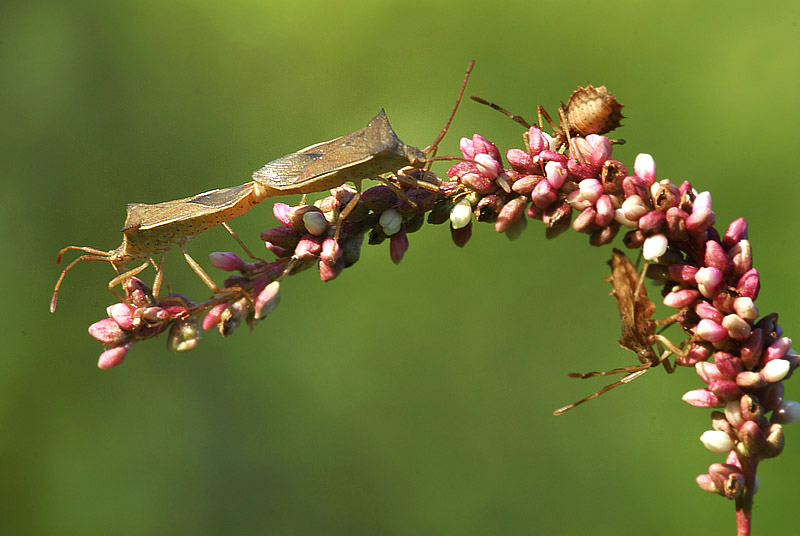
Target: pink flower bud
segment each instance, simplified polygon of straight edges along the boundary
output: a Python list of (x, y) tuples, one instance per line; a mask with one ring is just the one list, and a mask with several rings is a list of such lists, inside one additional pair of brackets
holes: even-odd
[(637, 195), (633, 195), (626, 198), (620, 209), (628, 220), (633, 221), (637, 221), (650, 211), (642, 199), (642, 198)]
[(706, 301), (701, 301), (696, 304), (695, 309), (696, 314), (702, 319), (708, 319), (720, 324), (722, 323), (724, 316), (722, 313)]
[(729, 254), (731, 258), (732, 268), (733, 268), (732, 272), (734, 276), (739, 277), (751, 269), (753, 260), (752, 257), (752, 249), (748, 240), (741, 240), (729, 249)]
[(472, 231), (472, 222), (470, 221), (464, 226), (456, 229), (451, 226), (451, 238), (455, 245), (459, 247), (463, 247), (467, 244), (471, 237)]
[(686, 225), (686, 221), (689, 216), (686, 212), (676, 207), (672, 207), (667, 210), (666, 215), (666, 222), (668, 233), (671, 239), (678, 241), (685, 241), (688, 237), (688, 233)]
[(729, 249), (742, 240), (747, 238), (747, 223), (745, 218), (738, 218), (732, 222), (728, 227), (723, 238), (723, 246), (727, 249)]
[(701, 338), (707, 341), (714, 343), (724, 340), (728, 335), (727, 330), (719, 324), (710, 320), (705, 319), (701, 319), (695, 329), (696, 334)]
[(670, 292), (664, 297), (663, 301), (664, 305), (680, 309), (688, 306), (695, 302), (699, 298), (700, 294), (699, 291), (692, 289), (682, 289)]
[(124, 303), (115, 303), (107, 308), (106, 311), (109, 317), (114, 320), (119, 327), (125, 331), (129, 331), (133, 329), (134, 325), (131, 314), (131, 307)]
[(666, 217), (664, 213), (658, 210), (653, 210), (642, 216), (638, 221), (638, 226), (644, 233), (656, 233), (660, 231), (665, 221)]
[(766, 386), (766, 381), (761, 373), (749, 371), (743, 371), (736, 376), (735, 381), (737, 385), (743, 389), (750, 390), (758, 390)]
[(796, 401), (789, 401), (785, 400), (781, 402), (773, 413), (771, 420), (776, 423), (783, 424), (792, 424), (800, 420), (800, 404)]
[(472, 139), (475, 155), (471, 158), (475, 158), (479, 154), (484, 154), (488, 155), (497, 161), (501, 160), (500, 152), (496, 146), (478, 134), (474, 134)]
[(104, 345), (109, 347), (114, 346), (119, 346), (128, 339), (128, 335), (120, 326), (116, 321), (111, 318), (106, 318), (92, 324), (88, 329), (89, 334)]
[(569, 173), (573, 176), (580, 179), (594, 179), (597, 175), (597, 170), (589, 164), (577, 161), (578, 160), (568, 160), (566, 163), (566, 167)]
[(751, 298), (747, 297), (739, 297), (734, 300), (734, 309), (739, 316), (745, 320), (751, 322), (759, 317), (759, 313), (758, 309)]
[(398, 195), (387, 186), (383, 184), (381, 184), (368, 189), (361, 194), (361, 201), (371, 210), (377, 212), (381, 212), (396, 205), (398, 201)]
[(701, 441), (706, 448), (712, 452), (720, 454), (730, 451), (733, 447), (734, 443), (730, 436), (724, 432), (714, 430), (710, 430), (703, 433), (700, 438)]
[(755, 421), (747, 421), (742, 424), (738, 431), (738, 435), (740, 440), (744, 445), (745, 450), (748, 457), (754, 457), (763, 449), (766, 444), (766, 436)]
[(548, 181), (553, 189), (557, 190), (561, 188), (568, 177), (568, 173), (565, 167), (560, 163), (550, 161), (545, 166), (545, 173)]
[(261, 232), (261, 239), (266, 242), (270, 242), (279, 246), (287, 248), (294, 248), (299, 240), (301, 235), (289, 226), (284, 226), (276, 228), (268, 229)]
[(719, 269), (712, 267), (703, 267), (698, 270), (695, 279), (701, 294), (707, 298), (711, 298), (719, 287), (723, 280), (724, 275)]
[(594, 205), (596, 203), (600, 196), (604, 194), (604, 189), (601, 182), (596, 179), (584, 179), (578, 184), (582, 197)]
[(717, 365), (707, 362), (699, 362), (694, 366), (699, 377), (704, 383), (708, 384), (713, 381), (726, 380), (732, 379), (722, 373)]
[(603, 164), (610, 158), (612, 151), (612, 146), (610, 141), (604, 136), (590, 134), (585, 139), (591, 147), (591, 152), (588, 156), (588, 163), (597, 169), (602, 168)]
[(731, 269), (731, 261), (726, 252), (718, 242), (710, 240), (706, 242), (705, 261), (705, 265), (709, 267), (714, 267), (720, 270), (724, 274), (728, 273)]
[(343, 251), (338, 242), (329, 237), (323, 241), (320, 256), (320, 260), (328, 264), (333, 264), (342, 257)]
[(740, 296), (749, 297), (754, 300), (757, 298), (760, 287), (760, 278), (757, 269), (751, 269), (741, 276), (737, 284), (737, 290)]
[(498, 215), (495, 225), (495, 232), (505, 232), (517, 221), (524, 216), (527, 200), (523, 197), (516, 197), (505, 204)]
[(635, 176), (630, 176), (623, 179), (623, 191), (625, 197), (637, 196), (643, 199), (648, 199), (650, 195), (648, 188), (641, 179)]
[(329, 264), (322, 261), (318, 262), (318, 271), (320, 278), (323, 282), (326, 282), (334, 279), (341, 273), (345, 266), (344, 262), (340, 261), (333, 264)]
[(107, 349), (100, 355), (97, 366), (101, 369), (108, 369), (122, 364), (127, 354), (131, 347), (132, 343)]
[(473, 141), (470, 138), (462, 137), (459, 144), (461, 151), (465, 159), (471, 160), (475, 158), (476, 152)]
[(287, 258), (293, 256), (294, 246), (290, 249), (286, 247), (281, 246), (274, 244), (271, 242), (265, 242), (265, 246), (267, 250), (274, 254), (277, 258)]
[(230, 271), (242, 270), (246, 263), (236, 254), (232, 252), (213, 252), (209, 254), (209, 259), (212, 265), (221, 270)]
[(762, 356), (762, 365), (765, 365), (771, 361), (778, 359), (782, 359), (787, 356), (792, 344), (792, 339), (785, 337), (781, 337), (776, 340), (765, 349)]
[(287, 226), (291, 226), (292, 223), (290, 214), (291, 208), (290, 206), (284, 203), (275, 203), (273, 206), (273, 214), (278, 221)]
[(702, 491), (719, 494), (720, 490), (715, 485), (712, 476), (706, 474), (696, 476), (696, 482)]
[(713, 408), (720, 408), (725, 406), (726, 402), (716, 395), (707, 389), (695, 389), (684, 394), (682, 398), (683, 401), (691, 405), (702, 409)]
[(687, 283), (696, 284), (696, 276), (698, 268), (690, 265), (680, 264), (673, 264), (668, 267), (668, 271), (671, 279), (679, 283)]
[(738, 374), (744, 370), (742, 362), (740, 358), (726, 352), (716, 352), (714, 355), (714, 363), (725, 377), (727, 379), (734, 379)]
[[(258, 320), (262, 319), (275, 310), (279, 304), (280, 300), (280, 283), (277, 281), (273, 281), (267, 285), (258, 295), (255, 300), (254, 311), (255, 318)], [(320, 264), (326, 264), (321, 262)]]
[(391, 235), (390, 242), (390, 257), (395, 264), (399, 264), (409, 247), (409, 242), (407, 234), (401, 225), (401, 229), (395, 234)]
[(294, 251), (294, 255), (298, 258), (310, 258), (319, 256), (321, 249), (322, 238), (316, 237), (309, 235), (305, 235), (298, 243)]
[(544, 150), (538, 154), (538, 161), (543, 162), (554, 161), (566, 165), (568, 162), (568, 157), (563, 154), (550, 150)]
[[(597, 247), (609, 244), (613, 241), (620, 228), (619, 224), (615, 222), (611, 222), (608, 226), (599, 229), (591, 233), (590, 238), (590, 245)], [(550, 236), (548, 233), (548, 239)]]
[(228, 303), (220, 303), (211, 308), (205, 316), (202, 323), (202, 329), (207, 331), (218, 325), (221, 319), (222, 314), (228, 307)]
[(712, 352), (708, 347), (708, 343), (700, 343), (694, 342), (689, 345), (689, 347), (684, 356), (675, 356), (676, 363), (681, 366), (695, 366), (696, 363), (704, 361), (708, 359)]
[(513, 169), (523, 173), (534, 173), (539, 167), (534, 165), (533, 158), (529, 153), (520, 149), (511, 149), (506, 152), (506, 158)]
[(501, 169), (499, 162), (487, 154), (482, 153), (476, 155), (474, 158), (477, 168), (478, 173), (483, 177), (487, 179), (495, 179), (499, 173)]
[(572, 226), (575, 231), (580, 232), (588, 233), (596, 230), (596, 226), (595, 222), (597, 217), (597, 212), (594, 208), (590, 207), (582, 211), (573, 221)]
[(476, 173), (468, 173), (463, 175), (459, 179), (459, 181), (470, 189), (482, 195), (488, 194), (497, 190), (497, 185), (493, 182), (483, 177)]
[(784, 379), (790, 371), (790, 362), (784, 359), (775, 359), (766, 363), (762, 369), (761, 373), (766, 381), (770, 383), (775, 383)]
[(708, 388), (710, 391), (719, 397), (725, 399), (732, 399), (736, 398), (741, 394), (741, 390), (734, 380), (714, 380), (709, 383)]
[(613, 221), (616, 212), (613, 206), (610, 196), (605, 193), (598, 198), (596, 205), (597, 215), (595, 222), (599, 227), (606, 227)]
[(467, 173), (476, 173), (476, 167), (474, 163), (470, 162), (462, 162), (457, 163), (449, 168), (446, 173), (449, 178), (453, 179), (457, 179), (463, 175)]
[(386, 236), (391, 236), (398, 232), (402, 226), (403, 220), (402, 216), (396, 209), (388, 209), (382, 213), (379, 219), (379, 223), (383, 231)]
[(529, 196), (537, 183), (544, 179), (543, 177), (538, 175), (524, 175), (512, 184), (512, 190), (520, 195)]
[(642, 246), (642, 254), (645, 260), (655, 262), (666, 253), (668, 246), (668, 240), (666, 236), (662, 234), (656, 234), (646, 238)]
[(636, 176), (643, 180), (646, 185), (649, 186), (655, 182), (656, 174), (656, 166), (652, 155), (641, 153), (636, 156), (634, 164), (634, 172)]
[(691, 215), (686, 220), (686, 229), (693, 233), (703, 233), (713, 226), (715, 222), (715, 215), (713, 211), (709, 210), (701, 210), (697, 211), (693, 211)]
[(550, 150), (553, 148), (548, 140), (537, 126), (532, 126), (528, 132), (528, 141), (531, 154), (536, 155), (545, 150)]
[(552, 188), (548, 181), (544, 180), (537, 183), (532, 193), (532, 199), (535, 206), (543, 210), (547, 208), (557, 200), (557, 193)]
[(750, 337), (744, 342), (740, 348), (740, 354), (745, 367), (748, 369), (753, 369), (761, 359), (763, 344), (764, 341), (762, 329), (758, 328), (753, 330), (752, 331)]
[(722, 322), (723, 327), (728, 330), (728, 335), (731, 339), (740, 341), (748, 339), (751, 334), (751, 327), (747, 321), (735, 314), (730, 314), (725, 316)]

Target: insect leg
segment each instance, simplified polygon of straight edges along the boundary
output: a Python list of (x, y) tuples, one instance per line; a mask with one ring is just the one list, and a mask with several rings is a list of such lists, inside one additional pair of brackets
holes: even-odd
[(161, 258), (161, 259), (156, 266), (152, 258), (151, 257), (149, 261), (154, 264), (156, 270), (156, 274), (154, 279), (153, 288), (153, 295), (156, 299), (159, 294), (161, 285), (163, 281), (163, 267), (166, 257), (166, 253), (164, 253)]
[(80, 261), (105, 261), (110, 262), (108, 256), (108, 252), (105, 252), (91, 248), (83, 248), (74, 246), (70, 246), (63, 249), (59, 254), (57, 263), (59, 262), (61, 257), (65, 251), (72, 249), (79, 249), (83, 251), (91, 251), (100, 253), (104, 255), (84, 255), (79, 257), (70, 263), (62, 272), (54, 288), (54, 291), (51, 299), (50, 308), (51, 313), (55, 313), (59, 289), (68, 271)]
[(124, 303), (129, 303), (127, 298), (124, 298), (117, 293), (114, 289), (115, 286), (128, 280), (141, 272), (149, 266), (149, 260), (141, 265), (133, 269), (123, 273), (119, 275), (114, 278), (108, 283), (108, 287), (111, 292)]
[(211, 290), (215, 293), (221, 291), (220, 290), (209, 275), (201, 267), (190, 255), (187, 250), (185, 243), (181, 243), (180, 245), (183, 255), (187, 262), (207, 286)]
[(236, 234), (232, 228), (226, 223), (228, 222), (223, 222), (222, 225), (242, 248), (251, 259), (258, 261), (262, 261), (264, 260), (255, 256), (243, 242)]
[(554, 132), (560, 132), (560, 129), (556, 127), (554, 122), (549, 115), (543, 106), (537, 105), (538, 128), (543, 131), (544, 125), (543, 117)]
[(354, 184), (357, 193), (350, 200), (345, 207), (340, 213), (337, 222), (336, 230), (334, 236), (334, 241), (338, 242), (341, 229), (342, 223), (358, 203), (361, 195), (361, 180), (356, 180)]
[(612, 389), (624, 384), (628, 383), (645, 374), (650, 367), (650, 364), (637, 367), (641, 369), (627, 375), (616, 382), (613, 383), (606, 386), (600, 390), (576, 402), (555, 410), (553, 414), (557, 416), (562, 414), (592, 399), (596, 398)]

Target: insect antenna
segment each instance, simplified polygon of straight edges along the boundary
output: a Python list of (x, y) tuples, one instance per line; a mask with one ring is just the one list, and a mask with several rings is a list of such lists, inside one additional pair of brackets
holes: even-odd
[(474, 101), (487, 106), (505, 115), (514, 121), (529, 129), (532, 125), (529, 123), (521, 116), (513, 114), (507, 110), (500, 106), (494, 103), (477, 96), (471, 96), (470, 98)]
[(439, 144), (446, 134), (454, 117), (462, 99), (468, 80), (476, 60), (472, 60), (468, 66), (462, 85), (462, 86), (457, 98), (456, 103), (446, 124), (434, 142), (423, 150), (426, 155), (430, 153), (432, 157), (434, 157)]

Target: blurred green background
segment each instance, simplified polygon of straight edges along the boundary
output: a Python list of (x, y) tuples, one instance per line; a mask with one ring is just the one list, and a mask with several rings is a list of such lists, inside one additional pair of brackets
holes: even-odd
[[(779, 311), (788, 336), (800, 330), (796, 283), (797, 165), (799, 4), (736, 2), (349, 2), (141, 1), (3, 3), (0, 12), (2, 202), (3, 357), (0, 361), (0, 531), (4, 534), (732, 534), (733, 504), (698, 490), (693, 477), (721, 458), (704, 450), (697, 438), (709, 425), (708, 412), (689, 408), (679, 396), (700, 383), (691, 369), (668, 377), (658, 370), (559, 419), (550, 412), (605, 385), (568, 379), (565, 372), (609, 369), (636, 360), (617, 346), (618, 318), (605, 278), (610, 248), (590, 248), (586, 237), (572, 232), (547, 242), (537, 221), (514, 243), (481, 224), (464, 250), (452, 246), (446, 226), (425, 228), (411, 237), (411, 247), (400, 266), (390, 263), (387, 244), (364, 249), (362, 260), (332, 283), (322, 284), (312, 270), (286, 282), (280, 308), (250, 335), (244, 327), (227, 341), (210, 332), (195, 352), (169, 355), (160, 339), (135, 346), (122, 367), (102, 372), (94, 365), (102, 347), (85, 332), (114, 299), (104, 288), (113, 271), (102, 263), (84, 263), (67, 278), (56, 315), (46, 310), (57, 275), (56, 251), (69, 244), (116, 248), (127, 202), (160, 202), (246, 181), (254, 169), (285, 153), (356, 130), (384, 106), (398, 135), (413, 145), (426, 146), (442, 128), (470, 58), (478, 61), (467, 93), (485, 96), (532, 120), (537, 103), (552, 111), (581, 83), (605, 84), (626, 106), (624, 128), (614, 133), (629, 141), (614, 154), (630, 166), (639, 151), (654, 155), (660, 176), (713, 192), (719, 227), (746, 215), (763, 283), (761, 312)], [(789, 426), (785, 455), (762, 464), (754, 533), (788, 534), (794, 525), (800, 435)], [(521, 146), (520, 128), (500, 115), (467, 100), (439, 154), (454, 154), (459, 137), (479, 132), (504, 149)], [(198, 299), (208, 293), (174, 250), (166, 268), (173, 286)], [(232, 224), (252, 247), (273, 220), (266, 202)], [(190, 251), (206, 265), (208, 251), (238, 249), (220, 228), (190, 242)], [(787, 398), (798, 398), (796, 381), (787, 385)]]

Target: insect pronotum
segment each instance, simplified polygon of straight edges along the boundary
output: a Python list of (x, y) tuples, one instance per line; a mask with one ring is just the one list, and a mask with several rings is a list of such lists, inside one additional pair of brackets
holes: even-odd
[[(446, 124), (434, 142), (423, 150), (406, 144), (394, 132), (383, 109), (362, 129), (329, 141), (318, 143), (272, 161), (253, 173), (253, 180), (263, 188), (268, 196), (315, 193), (338, 187), (348, 182), (354, 183), (357, 194), (340, 213), (339, 222), (343, 221), (358, 201), (362, 181), (406, 168), (423, 169), (434, 160), (433, 155), (449, 127), (461, 101), (470, 74), (475, 62), (471, 61), (468, 67), (456, 103)], [(413, 182), (418, 186), (436, 191), (438, 187), (423, 180)], [(341, 225), (337, 225), (336, 238)], [(398, 177), (409, 181), (410, 177)], [(395, 190), (403, 197), (404, 192)]]
[[(560, 415), (616, 387), (630, 382), (646, 373), (650, 368), (662, 365), (669, 374), (675, 371), (674, 367), (667, 358), (671, 354), (682, 355), (683, 351), (665, 337), (655, 332), (659, 325), (667, 325), (675, 321), (673, 316), (660, 321), (654, 321), (651, 317), (655, 311), (655, 305), (648, 297), (638, 272), (628, 257), (620, 250), (614, 248), (611, 261), (611, 276), (607, 279), (612, 285), (612, 291), (618, 307), (621, 323), (621, 337), (618, 342), (623, 347), (637, 354), (640, 364), (615, 369), (603, 372), (569, 373), (569, 377), (583, 379), (598, 376), (606, 376), (616, 374), (626, 374), (621, 379), (578, 401), (554, 411), (554, 415)], [(667, 348), (658, 354), (652, 346), (662, 344)]]
[[(122, 244), (114, 250), (106, 251), (84, 246), (67, 246), (59, 252), (57, 263), (59, 263), (64, 253), (70, 250), (77, 250), (89, 253), (74, 260), (63, 270), (55, 286), (50, 307), (51, 312), (55, 311), (59, 289), (68, 271), (80, 261), (105, 261), (111, 263), (118, 275), (108, 283), (109, 290), (122, 299), (113, 289), (116, 285), (124, 282), (142, 271), (150, 264), (156, 265), (156, 276), (153, 289), (157, 297), (163, 276), (162, 266), (165, 255), (157, 265), (153, 259), (154, 255), (165, 254), (174, 243), (180, 247), (187, 262), (210, 289), (215, 292), (220, 290), (208, 275), (187, 252), (186, 243), (192, 237), (221, 224), (228, 230), (250, 257), (255, 258), (225, 222), (242, 214), (266, 198), (265, 192), (256, 184), (250, 182), (243, 185), (222, 189), (217, 189), (182, 199), (155, 204), (144, 204), (132, 203), (127, 205), (127, 217), (122, 231), (123, 235)], [(120, 269), (127, 263), (142, 260), (146, 261), (134, 269), (120, 273)]]

